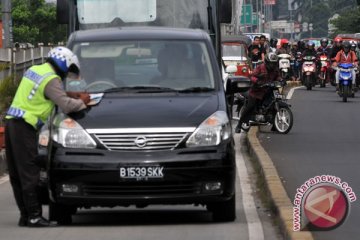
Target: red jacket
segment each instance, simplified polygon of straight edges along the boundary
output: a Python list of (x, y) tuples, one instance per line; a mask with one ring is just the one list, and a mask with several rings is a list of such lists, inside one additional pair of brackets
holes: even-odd
[[(269, 72), (266, 68), (265, 63), (258, 65), (251, 75), (251, 81), (254, 83), (263, 84), (276, 81), (280, 81), (281, 79), (278, 69), (276, 69), (273, 71)], [(265, 94), (266, 94), (267, 90), (266, 88), (260, 88), (256, 86), (255, 86), (250, 89), (249, 94), (251, 96), (258, 99), (262, 100)]]
[(358, 61), (358, 60), (355, 53), (353, 51), (349, 51), (347, 55), (345, 53), (343, 50), (340, 50), (337, 54), (335, 58), (335, 60), (338, 64), (341, 63), (354, 63)]

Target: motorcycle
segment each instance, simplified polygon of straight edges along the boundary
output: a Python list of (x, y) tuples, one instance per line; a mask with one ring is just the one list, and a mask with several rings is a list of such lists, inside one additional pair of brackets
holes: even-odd
[(327, 58), (326, 54), (321, 54), (319, 58), (321, 63), (320, 74), (319, 79), (320, 77), (320, 87), (324, 87), (326, 86), (326, 82), (328, 78), (328, 70), (330, 66), (330, 63), (328, 57)]
[(352, 87), (352, 80), (353, 82), (352, 75), (352, 70), (354, 69), (354, 65), (350, 63), (342, 63), (338, 65), (339, 73), (339, 96), (342, 97), (343, 101), (343, 102), (347, 102), (347, 98), (351, 96), (352, 97), (354, 97), (354, 93)]
[(315, 61), (316, 63), (316, 58), (313, 56), (306, 56), (302, 58), (304, 61), (302, 65), (302, 83), (305, 87), (306, 85), (307, 90), (312, 90), (312, 87), (316, 85), (316, 66)]
[[(273, 82), (261, 85), (260, 88), (266, 88), (269, 90), (261, 104), (257, 107), (250, 117), (249, 125), (244, 123), (242, 125), (242, 130), (248, 131), (251, 126), (259, 126), (272, 125), (274, 130), (282, 134), (287, 134), (291, 129), (294, 121), (292, 112), (290, 108), (291, 106), (286, 102), (286, 98), (284, 96), (280, 91), (284, 86), (284, 82)], [(237, 95), (241, 97), (234, 101), (235, 108), (235, 112), (232, 116), (233, 120), (238, 120), (242, 113), (245, 106), (246, 106), (248, 99), (248, 94), (241, 93)]]
[(279, 59), (279, 70), (283, 79), (288, 79), (290, 75), (289, 76), (290, 70), (290, 60), (291, 56), (288, 54), (280, 54), (278, 55)]

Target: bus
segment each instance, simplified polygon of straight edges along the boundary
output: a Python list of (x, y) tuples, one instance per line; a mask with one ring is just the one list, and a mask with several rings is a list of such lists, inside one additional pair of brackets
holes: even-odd
[(155, 26), (202, 29), (210, 34), (217, 56), (220, 67), (221, 62), (221, 40), (220, 23), (231, 23), (232, 17), (232, 0), (57, 0), (57, 20), (59, 24), (68, 24), (68, 35), (77, 30), (82, 30), (109, 27)]

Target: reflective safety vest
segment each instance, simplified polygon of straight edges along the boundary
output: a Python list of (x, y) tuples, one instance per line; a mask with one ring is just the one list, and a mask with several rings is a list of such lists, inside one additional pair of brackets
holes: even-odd
[(47, 119), (51, 113), (54, 107), (54, 103), (50, 100), (45, 97), (45, 88), (48, 83), (55, 78), (60, 78), (54, 71), (49, 63), (45, 63), (41, 65), (35, 65), (28, 69), (24, 74), (23, 78), (22, 78), (12, 103), (7, 113), (6, 119), (17, 118), (22, 118), (36, 129), (40, 128)]

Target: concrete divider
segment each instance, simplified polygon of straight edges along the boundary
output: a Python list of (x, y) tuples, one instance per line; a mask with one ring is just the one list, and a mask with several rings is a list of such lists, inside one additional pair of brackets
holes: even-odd
[(255, 163), (260, 169), (264, 184), (266, 188), (265, 190), (270, 200), (271, 207), (274, 211), (275, 215), (278, 217), (280, 225), (280, 229), (285, 239), (298, 240), (313, 240), (312, 233), (307, 231), (303, 231), (297, 232), (293, 231), (293, 205), (284, 188), (281, 181), (277, 171), (270, 157), (261, 144), (257, 137), (258, 127), (252, 127), (248, 134), (248, 143), (251, 157), (256, 161)]

